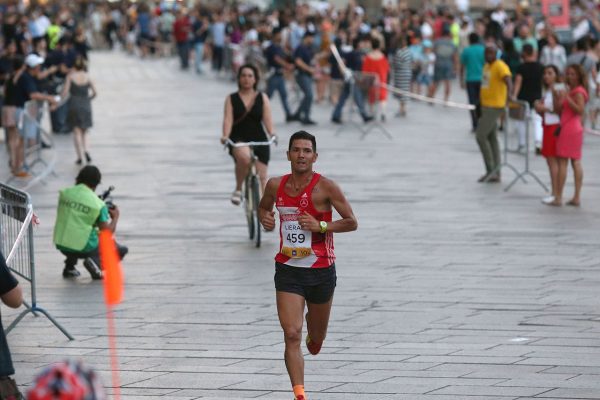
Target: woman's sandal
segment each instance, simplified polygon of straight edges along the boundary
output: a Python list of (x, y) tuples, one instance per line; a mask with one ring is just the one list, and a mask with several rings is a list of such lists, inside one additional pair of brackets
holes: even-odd
[(575, 207), (579, 207), (580, 206), (580, 202), (577, 202), (572, 199), (572, 200), (569, 201), (565, 204), (567, 205)]

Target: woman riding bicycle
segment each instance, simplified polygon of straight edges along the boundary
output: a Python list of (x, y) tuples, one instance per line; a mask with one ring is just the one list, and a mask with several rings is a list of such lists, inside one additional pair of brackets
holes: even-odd
[[(267, 142), (270, 137), (274, 136), (271, 109), (268, 97), (263, 93), (257, 90), (257, 86), (259, 79), (257, 68), (250, 64), (244, 64), (237, 72), (238, 91), (226, 97), (221, 143), (225, 144), (229, 138), (232, 142)], [(229, 150), (235, 162), (236, 187), (231, 197), (231, 202), (235, 205), (240, 205), (242, 198), (242, 185), (251, 165), (251, 151), (249, 147), (230, 147)], [(263, 190), (267, 180), (267, 169), (270, 153), (269, 146), (258, 146), (253, 149), (257, 159), (256, 166), (260, 179)]]

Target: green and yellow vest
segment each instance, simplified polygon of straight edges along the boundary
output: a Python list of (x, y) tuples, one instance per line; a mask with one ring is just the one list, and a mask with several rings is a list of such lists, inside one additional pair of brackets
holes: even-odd
[(91, 238), (96, 232), (96, 222), (105, 203), (85, 184), (79, 184), (72, 187), (61, 190), (59, 196), (59, 200), (53, 238), (55, 245), (60, 248), (76, 252), (80, 252), (84, 250), (91, 250), (86, 248)]

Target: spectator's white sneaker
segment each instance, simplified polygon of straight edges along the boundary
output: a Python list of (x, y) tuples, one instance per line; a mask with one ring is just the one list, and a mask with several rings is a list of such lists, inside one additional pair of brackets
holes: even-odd
[(541, 200), (543, 204), (550, 204), (554, 202), (555, 198), (554, 196), (546, 196)]

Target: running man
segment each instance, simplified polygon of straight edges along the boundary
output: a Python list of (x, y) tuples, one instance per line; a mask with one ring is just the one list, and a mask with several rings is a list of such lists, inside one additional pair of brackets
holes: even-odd
[[(313, 356), (319, 353), (326, 335), (336, 282), (333, 234), (357, 230), (357, 220), (348, 201), (337, 184), (313, 171), (313, 164), (317, 161), (316, 138), (303, 130), (291, 135), (287, 156), (291, 164), (291, 174), (269, 180), (259, 206), (260, 221), (266, 230), (270, 231), (276, 228), (274, 204), (279, 212), (280, 226), (280, 249), (275, 258), (275, 279), (277, 310), (285, 341), (285, 362), (296, 400), (306, 400), (304, 389), (304, 361), (301, 347), (304, 307), (308, 309), (306, 316), (307, 326), (306, 347)], [(342, 216), (340, 220), (332, 221), (332, 207)]]

